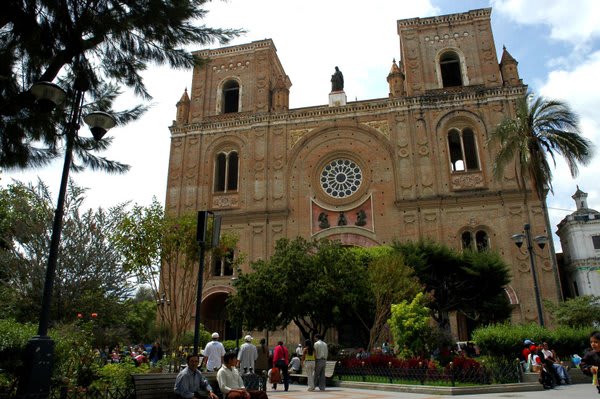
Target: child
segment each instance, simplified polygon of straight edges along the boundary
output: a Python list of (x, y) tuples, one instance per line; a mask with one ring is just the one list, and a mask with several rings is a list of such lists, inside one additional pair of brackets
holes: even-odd
[(600, 331), (593, 331), (590, 336), (590, 345), (592, 350), (587, 352), (581, 360), (580, 367), (583, 372), (584, 373), (593, 377), (593, 383), (596, 387), (600, 395), (600, 387), (598, 383), (598, 368), (600, 365)]
[(269, 381), (272, 385), (272, 389), (275, 390), (277, 389), (277, 384), (281, 382), (281, 373), (279, 369), (280, 368), (274, 367), (268, 371), (268, 379)]

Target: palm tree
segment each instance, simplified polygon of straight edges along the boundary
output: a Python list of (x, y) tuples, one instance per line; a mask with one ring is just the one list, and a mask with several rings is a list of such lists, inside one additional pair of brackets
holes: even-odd
[(548, 158), (556, 165), (556, 154), (562, 156), (566, 161), (572, 176), (576, 177), (578, 173), (578, 164), (586, 165), (592, 158), (593, 154), (591, 142), (581, 135), (578, 117), (566, 103), (556, 100), (547, 100), (542, 97), (534, 98), (533, 94), (529, 93), (517, 101), (516, 114), (514, 118), (503, 120), (492, 134), (490, 141), (499, 143), (499, 150), (494, 160), (493, 167), (493, 174), (496, 179), (500, 179), (507, 166), (514, 161), (514, 165), (518, 183), (520, 190), (526, 190), (526, 181), (527, 177), (531, 178), (533, 187), (539, 199), (545, 203), (547, 190), (553, 193), (552, 180), (552, 172)]
[[(527, 189), (526, 185), (527, 177), (531, 179), (532, 187), (541, 203), (547, 231), (551, 232), (549, 216), (547, 211), (546, 200), (547, 190), (553, 193), (552, 180), (552, 172), (549, 162), (550, 157), (556, 168), (556, 155), (563, 156), (573, 177), (577, 177), (579, 164), (585, 165), (593, 158), (592, 143), (581, 135), (578, 116), (566, 103), (556, 100), (548, 100), (541, 97), (536, 98), (530, 93), (524, 96), (517, 101), (515, 118), (503, 120), (491, 135), (490, 141), (499, 143), (499, 149), (494, 159), (493, 168), (494, 177), (499, 180), (508, 166), (513, 162), (518, 186), (524, 193)], [(556, 285), (559, 300), (562, 299), (561, 285), (559, 280), (553, 240), (549, 240)], [(526, 193), (523, 200), (527, 203)]]

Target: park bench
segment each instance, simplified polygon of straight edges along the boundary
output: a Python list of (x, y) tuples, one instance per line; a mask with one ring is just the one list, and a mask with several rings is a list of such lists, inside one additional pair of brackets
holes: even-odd
[[(325, 373), (325, 377), (328, 378), (332, 378), (335, 372), (335, 368), (337, 363), (337, 361), (326, 361)], [(299, 382), (300, 380), (301, 379), (306, 379), (307, 377), (306, 372), (305, 374), (305, 369), (303, 368), (300, 373), (289, 373), (290, 379), (298, 379)]]
[[(175, 399), (174, 388), (177, 373), (148, 373), (146, 374), (133, 374), (132, 376), (135, 390), (135, 399)], [(218, 385), (216, 377), (217, 373), (215, 372), (202, 372), (203, 376), (207, 379), (216, 394), (221, 398), (223, 397)]]

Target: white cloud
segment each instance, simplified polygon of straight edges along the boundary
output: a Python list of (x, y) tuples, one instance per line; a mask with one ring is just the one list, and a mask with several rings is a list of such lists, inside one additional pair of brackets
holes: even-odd
[(600, 3), (596, 0), (492, 0), (492, 4), (495, 10), (507, 15), (516, 22), (525, 25), (533, 25), (544, 24), (549, 26), (551, 38), (569, 42), (577, 47), (586, 45), (595, 36), (600, 35)]

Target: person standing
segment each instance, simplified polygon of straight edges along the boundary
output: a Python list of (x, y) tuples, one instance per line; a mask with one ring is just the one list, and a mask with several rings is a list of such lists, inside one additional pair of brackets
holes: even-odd
[(303, 348), (301, 343), (299, 343), (295, 351), (296, 355), (300, 358), (302, 357), (303, 352)]
[(260, 341), (260, 346), (256, 347), (258, 356), (255, 362), (255, 371), (257, 374), (268, 371), (270, 367), (269, 366), (269, 352), (268, 348), (266, 344), (266, 339), (262, 338)]
[[(289, 386), (289, 378), (288, 365), (289, 353), (288, 349), (284, 346), (283, 341), (278, 341), (278, 345), (274, 348), (273, 359), (273, 366), (279, 368), (283, 376), (284, 390), (288, 392)], [(276, 389), (276, 384), (273, 384), (273, 389)]]
[(217, 395), (213, 393), (213, 389), (206, 379), (198, 369), (199, 361), (199, 355), (190, 355), (186, 357), (187, 366), (176, 377), (174, 388), (174, 392), (178, 398), (188, 399), (193, 398), (199, 398), (203, 397), (200, 393), (201, 390), (208, 392), (208, 396), (213, 399), (218, 399)]
[(315, 359), (315, 354), (313, 345), (311, 340), (305, 340), (305, 346), (303, 350), (302, 361), (302, 366), (305, 371), (307, 378), (308, 391), (314, 391), (315, 387), (314, 382)]
[(255, 362), (258, 357), (257, 349), (251, 342), (253, 338), (249, 334), (244, 337), (245, 343), (241, 346), (237, 356), (238, 364), (238, 368), (243, 371), (244, 374), (254, 372)]
[(223, 393), (226, 399), (268, 399), (266, 392), (255, 390), (247, 390), (244, 385), (244, 383), (238, 371), (235, 367), (237, 361), (235, 353), (229, 352), (224, 355), (224, 363), (217, 373), (217, 380), (220, 389)]
[(223, 357), (226, 353), (225, 349), (223, 345), (219, 340), (219, 335), (216, 331), (212, 335), (212, 341), (208, 342), (205, 347), (204, 352), (204, 357), (203, 362), (206, 360), (207, 371), (213, 371), (219, 369), (223, 363)]
[(158, 362), (163, 358), (163, 351), (159, 341), (155, 341), (155, 342), (152, 347), (149, 355), (150, 361), (153, 367), (155, 367)]
[(315, 363), (314, 380), (315, 386), (318, 386), (321, 391), (325, 391), (326, 381), (325, 372), (326, 366), (326, 362), (328, 355), (328, 348), (326, 343), (322, 339), (321, 334), (316, 334), (315, 337), (316, 341), (314, 344), (315, 357), (316, 359)]

